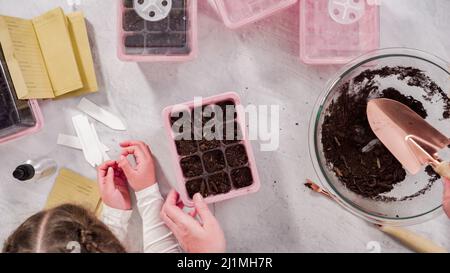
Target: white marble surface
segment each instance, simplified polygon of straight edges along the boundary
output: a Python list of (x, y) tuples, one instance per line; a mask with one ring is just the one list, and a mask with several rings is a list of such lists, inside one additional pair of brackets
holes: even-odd
[[(199, 57), (195, 60), (184, 64), (124, 63), (116, 58), (116, 12), (114, 0), (82, 0), (82, 7), (90, 24), (90, 36), (93, 43), (98, 76), (100, 83), (100, 92), (89, 98), (119, 114), (127, 123), (129, 130), (123, 133), (115, 132), (97, 123), (100, 138), (114, 150), (110, 153), (113, 157), (118, 155), (117, 142), (129, 138), (142, 139), (150, 144), (157, 158), (159, 179), (167, 193), (168, 183), (175, 182), (168, 150), (168, 145), (162, 125), (160, 113), (165, 106), (193, 99), (194, 95), (212, 95), (225, 91), (237, 91), (245, 104), (279, 104), (281, 111), (280, 148), (274, 152), (260, 152), (257, 143), (253, 143), (263, 187), (258, 194), (219, 203), (214, 206), (215, 213), (226, 233), (229, 251), (248, 252), (365, 252), (368, 241), (379, 241), (383, 252), (404, 252), (409, 251), (374, 228), (336, 205), (309, 192), (303, 185), (305, 177), (317, 179), (308, 154), (307, 140), (309, 119), (314, 103), (327, 80), (339, 68), (330, 66), (318, 67), (304, 65), (298, 61), (298, 5), (265, 20), (236, 31), (226, 29), (206, 0), (199, 0)], [(77, 112), (74, 108), (79, 99), (41, 102), (46, 122), (44, 130), (35, 135), (0, 146), (0, 242), (4, 240), (11, 231), (26, 218), (43, 207), (54, 179), (33, 184), (18, 183), (11, 178), (11, 170), (20, 162), (31, 157), (46, 155), (56, 158), (61, 166), (70, 168), (91, 178), (95, 178), (95, 171), (86, 163), (81, 152), (57, 146), (56, 141), (58, 133), (76, 134), (69, 119)], [(431, 52), (450, 60), (450, 16), (450, 0), (384, 0), (381, 9), (381, 47), (402, 46), (418, 48)], [(0, 0), (0, 14), (30, 18), (57, 6), (69, 10), (66, 0)], [(450, 249), (450, 221), (442, 215), (434, 220), (411, 228)], [(134, 215), (131, 230), (134, 235), (134, 250), (140, 249), (140, 216)]]

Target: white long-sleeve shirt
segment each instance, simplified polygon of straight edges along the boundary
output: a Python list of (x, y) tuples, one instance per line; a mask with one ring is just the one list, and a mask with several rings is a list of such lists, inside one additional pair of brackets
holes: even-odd
[[(160, 212), (163, 205), (164, 201), (160, 193), (158, 185), (154, 183), (154, 185), (136, 193), (137, 207), (142, 219), (143, 227), (143, 249), (145, 253), (176, 253), (181, 251), (176, 239), (172, 233), (160, 218)], [(120, 241), (126, 246), (126, 241), (128, 224), (132, 214), (132, 210), (121, 210), (112, 208), (104, 204), (102, 214), (102, 220), (111, 230)]]

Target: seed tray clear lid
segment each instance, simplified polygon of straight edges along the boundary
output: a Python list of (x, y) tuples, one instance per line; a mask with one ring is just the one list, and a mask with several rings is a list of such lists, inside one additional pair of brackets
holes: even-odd
[(302, 61), (309, 64), (344, 64), (365, 53), (379, 47), (379, 0), (301, 0), (300, 5), (300, 56)]

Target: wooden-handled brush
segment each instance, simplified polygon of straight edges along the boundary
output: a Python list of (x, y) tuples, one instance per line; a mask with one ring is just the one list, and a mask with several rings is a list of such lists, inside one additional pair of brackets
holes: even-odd
[[(430, 240), (424, 237), (406, 229), (405, 228), (381, 225), (375, 225), (378, 229), (392, 237), (401, 243), (405, 246), (413, 251), (420, 253), (447, 253), (446, 249), (436, 244)], [(329, 199), (334, 201), (340, 204), (340, 202), (334, 195), (323, 189), (318, 185), (311, 180), (307, 179), (305, 186), (313, 191), (321, 194)]]

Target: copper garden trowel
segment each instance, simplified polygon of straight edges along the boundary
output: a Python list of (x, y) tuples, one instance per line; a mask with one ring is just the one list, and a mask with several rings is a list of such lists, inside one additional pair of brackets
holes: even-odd
[(450, 163), (446, 162), (439, 158), (438, 152), (450, 145), (450, 139), (433, 127), (406, 105), (390, 99), (373, 99), (368, 102), (367, 113), (369, 123), (373, 131), (378, 138), (411, 174), (416, 174), (422, 169), (423, 165), (431, 165), (437, 173), (446, 178), (450, 179)]

